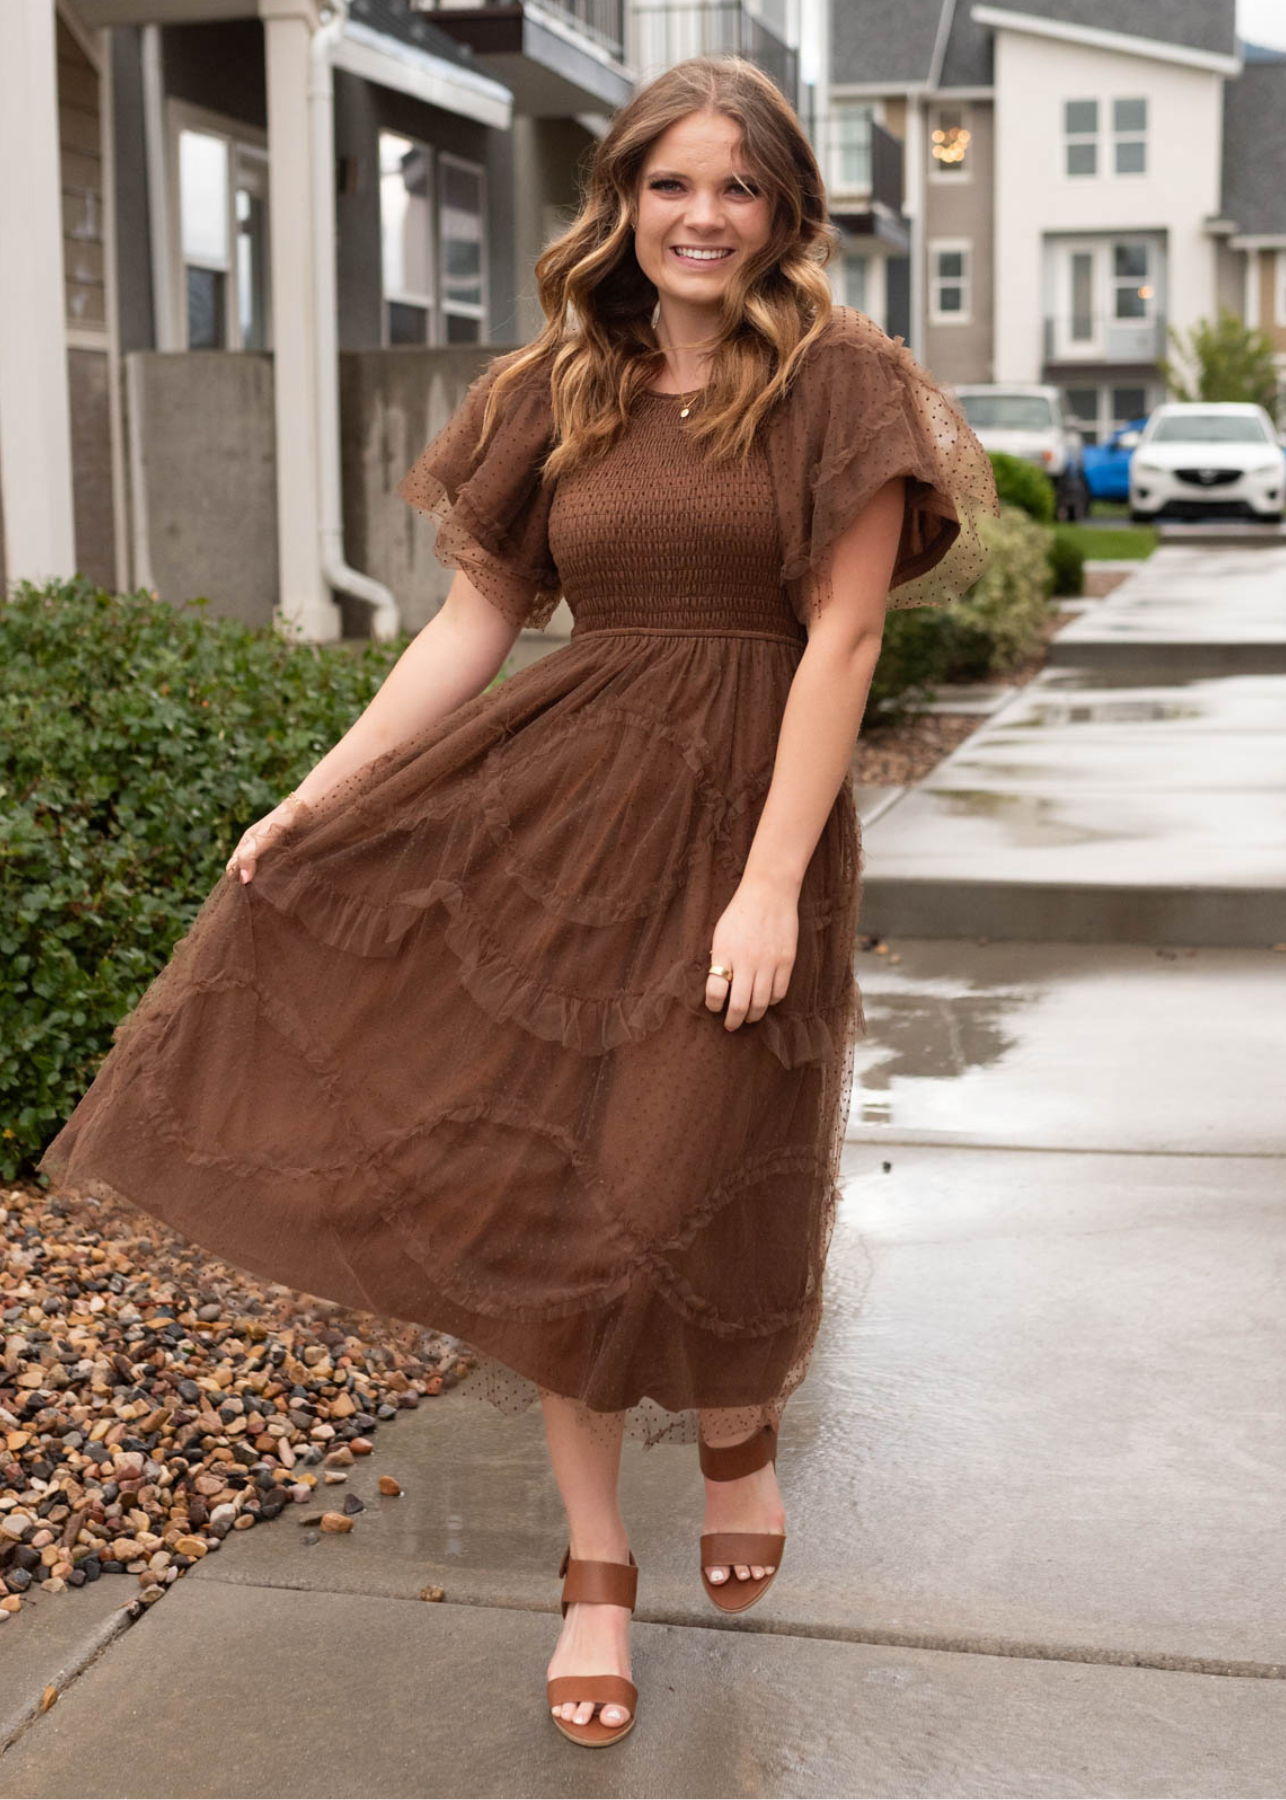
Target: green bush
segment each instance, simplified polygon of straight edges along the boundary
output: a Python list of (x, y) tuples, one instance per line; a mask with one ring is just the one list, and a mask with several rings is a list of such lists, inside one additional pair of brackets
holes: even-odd
[(11, 1179), (43, 1148), (84, 1090), (111, 1042), (112, 1029), (165, 963), (245, 827), (272, 807), (347, 729), (378, 688), (406, 641), (353, 647), (293, 645), (277, 634), (204, 617), (204, 601), (178, 608), (141, 593), (116, 597), (80, 580), (45, 590), (21, 584), (0, 605), (0, 953), (7, 973), (0, 995), (0, 1177)]
[(940, 681), (979, 681), (1014, 668), (1040, 643), (1048, 615), (1052, 578), (1049, 559), (1050, 527), (1035, 523), (1025, 512), (1005, 504), (998, 520), (983, 514), (979, 527), (992, 553), (985, 571), (965, 596), (949, 607), (893, 610), (887, 614), (883, 643), (868, 702), (868, 717), (894, 721), (917, 709), (933, 696)]
[(1001, 502), (1020, 508), (1039, 523), (1054, 524), (1057, 512), (1055, 488), (1051, 479), (1044, 470), (1021, 458), (1000, 452), (989, 452), (999, 494)]
[(1084, 575), (1085, 553), (1080, 534), (1075, 528), (1070, 529), (1060, 525), (1055, 527), (1049, 555), (1054, 596), (1081, 596), (1084, 591)]

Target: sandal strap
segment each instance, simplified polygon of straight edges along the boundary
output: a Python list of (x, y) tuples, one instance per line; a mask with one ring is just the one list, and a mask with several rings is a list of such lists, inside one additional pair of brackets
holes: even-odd
[(703, 1437), (699, 1437), (699, 1459), (701, 1471), (706, 1478), (718, 1481), (729, 1481), (739, 1479), (776, 1460), (777, 1446), (777, 1431), (770, 1422), (765, 1422), (761, 1429), (747, 1439), (727, 1446), (714, 1446), (707, 1444)]
[(560, 1563), (559, 1574), (565, 1577), (561, 1599), (561, 1608), (564, 1615), (572, 1603), (591, 1603), (619, 1605), (634, 1611), (637, 1594), (638, 1569), (631, 1551), (628, 1566), (613, 1562), (573, 1559), (569, 1547)]
[(547, 1698), (551, 1706), (572, 1702), (579, 1703), (591, 1701), (597, 1705), (619, 1705), (634, 1713), (637, 1707), (638, 1691), (633, 1682), (617, 1675), (604, 1674), (584, 1676), (567, 1676), (548, 1679), (547, 1684)]
[(700, 1539), (701, 1567), (768, 1565), (775, 1567), (779, 1565), (786, 1540), (784, 1534), (722, 1532), (702, 1535)]

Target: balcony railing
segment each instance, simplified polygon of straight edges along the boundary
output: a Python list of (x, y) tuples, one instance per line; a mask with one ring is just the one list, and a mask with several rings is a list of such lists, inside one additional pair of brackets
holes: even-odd
[(1150, 316), (1139, 318), (1120, 318), (1104, 313), (1070, 314), (1045, 314), (1043, 355), (1046, 363), (1149, 363), (1166, 354), (1166, 316), (1157, 312)]
[(798, 54), (782, 31), (775, 30), (764, 17), (758, 17), (737, 0), (709, 0), (706, 5), (687, 0), (637, 0), (631, 8), (631, 58), (644, 80), (689, 57), (703, 55), (736, 54), (754, 63), (769, 76), (794, 108), (799, 102)]
[[(541, 7), (565, 20), (619, 61), (623, 61), (625, 52), (625, 0), (540, 0)], [(458, 11), (485, 12), (488, 8), (478, 0), (412, 0), (418, 11), (427, 12), (445, 12)]]
[(900, 214), (904, 195), (904, 145), (883, 126), (863, 116), (851, 117), (842, 113), (832, 113), (819, 122), (817, 149), (833, 212), (856, 208), (869, 210), (875, 202)]

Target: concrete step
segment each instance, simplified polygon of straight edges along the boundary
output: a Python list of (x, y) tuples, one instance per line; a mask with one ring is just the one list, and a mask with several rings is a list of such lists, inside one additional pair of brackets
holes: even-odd
[(1286, 673), (1154, 681), (1145, 687), (1100, 683), (1092, 670), (1056, 667), (1025, 688), (922, 782), (881, 811), (864, 831), (866, 871), (860, 930), (890, 937), (988, 937), (1018, 940), (1269, 947), (1286, 938)]
[(1048, 666), (1112, 671), (1118, 679), (1127, 675), (1146, 680), (1243, 673), (1286, 673), (1286, 544), (1274, 540), (1253, 551), (1235, 543), (1189, 546), (1163, 545), (1101, 604), (1063, 628), (1049, 643)]

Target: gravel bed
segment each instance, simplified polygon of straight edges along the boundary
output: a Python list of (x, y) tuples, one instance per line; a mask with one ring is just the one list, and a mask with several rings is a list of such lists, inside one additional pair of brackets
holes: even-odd
[[(455, 1385), (471, 1365), (467, 1349), (449, 1337), (350, 1310), (255, 1279), (187, 1244), (157, 1221), (125, 1205), (51, 1195), (30, 1183), (0, 1189), (0, 1625), (45, 1593), (62, 1593), (116, 1572), (137, 1576), (139, 1592), (126, 1606), (135, 1619), (196, 1561), (219, 1550), (229, 1533), (253, 1528), (298, 1505), (319, 1508), (299, 1521), (329, 1532), (351, 1530), (363, 1503), (341, 1489), (357, 1459), (373, 1455), (378, 1425)], [(380, 1476), (381, 1493), (400, 1492), (395, 1476)]]

